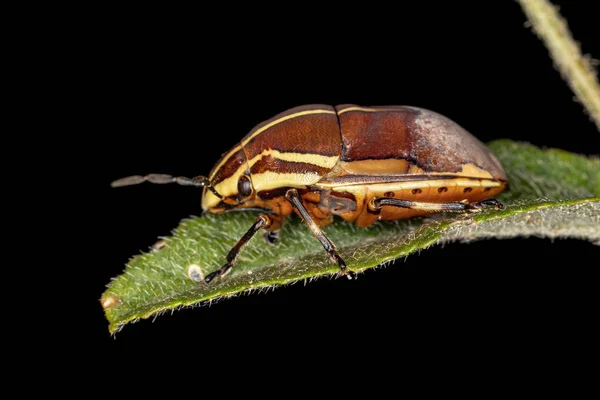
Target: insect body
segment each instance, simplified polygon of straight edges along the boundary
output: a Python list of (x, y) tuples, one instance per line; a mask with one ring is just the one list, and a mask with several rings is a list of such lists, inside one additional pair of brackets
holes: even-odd
[(274, 241), (285, 219), (295, 212), (300, 216), (344, 274), (348, 273), (345, 263), (321, 228), (331, 223), (334, 215), (363, 227), (380, 220), (399, 220), (441, 211), (472, 212), (485, 207), (501, 208), (501, 204), (492, 198), (506, 188), (507, 178), (498, 160), (484, 145), (461, 127), (446, 117), (428, 110), (405, 106), (376, 107), (308, 105), (291, 109), (260, 124), (247, 134), (239, 144), (221, 158), (207, 177), (188, 178), (154, 174), (130, 177), (113, 182), (113, 186), (124, 186), (148, 181), (155, 183), (176, 183), (203, 187), (202, 207), (206, 212), (219, 213), (234, 209), (259, 208), (265, 210), (229, 253), (223, 266), (205, 277), (206, 284), (230, 270), (242, 248), (257, 231), (265, 229), (266, 240)]

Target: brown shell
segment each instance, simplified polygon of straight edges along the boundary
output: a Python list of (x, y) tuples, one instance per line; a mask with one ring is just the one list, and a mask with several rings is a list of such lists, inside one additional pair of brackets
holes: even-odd
[(403, 106), (375, 107), (365, 108), (353, 105), (336, 106), (342, 137), (342, 161), (397, 159), (405, 160), (417, 166), (426, 172), (449, 173), (462, 171), (463, 165), (471, 164), (490, 173), (494, 179), (506, 180), (506, 176), (499, 162), (486, 146), (460, 126), (451, 120), (435, 112), (415, 107)]
[[(241, 141), (244, 145), (244, 150), (249, 160), (267, 149), (275, 149), (281, 152), (289, 152), (311, 154), (318, 154), (328, 156), (337, 156), (340, 152), (340, 132), (334, 107), (326, 105), (315, 104), (296, 107), (279, 114), (272, 118), (259, 124), (250, 131)], [(258, 131), (262, 131), (258, 135), (254, 135)]]

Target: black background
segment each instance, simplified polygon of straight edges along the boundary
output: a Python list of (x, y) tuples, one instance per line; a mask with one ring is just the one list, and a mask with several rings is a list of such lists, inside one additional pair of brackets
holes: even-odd
[[(94, 257), (75, 275), (84, 282), (83, 318), (72, 322), (71, 338), (82, 341), (82, 353), (113, 371), (125, 359), (137, 366), (141, 359), (183, 357), (196, 362), (199, 375), (234, 376), (249, 363), (264, 360), (262, 368), (283, 369), (295, 362), (308, 361), (311, 376), (322, 370), (324, 379), (345, 379), (360, 370), (377, 370), (381, 359), (403, 367), (427, 369), (429, 364), (451, 369), (460, 361), (476, 366), (494, 361), (511, 363), (516, 359), (553, 363), (557, 358), (585, 351), (595, 335), (592, 322), (597, 316), (597, 246), (574, 240), (519, 239), (438, 246), (384, 268), (367, 272), (354, 281), (325, 279), (305, 285), (297, 284), (258, 295), (237, 297), (208, 307), (188, 309), (126, 326), (115, 338), (111, 337), (98, 300), (110, 278), (121, 273), (127, 260), (170, 232), (183, 217), (200, 214), (200, 191), (189, 187), (144, 185), (116, 190), (109, 187), (111, 181), (123, 176), (153, 172), (189, 176), (207, 174), (216, 161), (256, 124), (294, 106), (313, 103), (375, 105), (406, 104), (432, 109), (452, 118), (483, 141), (506, 138), (587, 154), (599, 153), (598, 132), (555, 69), (542, 43), (524, 26), (525, 18), (516, 2), (429, 2), (396, 2), (394, 8), (375, 2), (326, 10), (322, 4), (290, 4), (290, 9), (246, 7), (229, 4), (194, 10), (153, 9), (97, 10), (91, 36), (84, 41), (87, 58), (79, 63), (85, 73), (78, 84), (83, 120), (77, 161), (86, 175), (81, 218), (81, 252)], [(591, 1), (559, 1), (577, 40), (583, 42), (583, 51), (600, 57), (600, 46)], [(93, 215), (97, 225), (91, 233), (83, 229), (85, 217)]]

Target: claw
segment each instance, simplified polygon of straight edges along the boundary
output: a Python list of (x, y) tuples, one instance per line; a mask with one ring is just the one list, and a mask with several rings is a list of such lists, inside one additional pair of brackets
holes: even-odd
[(348, 280), (352, 280), (356, 278), (356, 273), (347, 269), (343, 269), (345, 270), (341, 270), (339, 273), (340, 276), (345, 276)]
[(208, 284), (214, 279), (217, 277), (223, 276), (224, 275), (232, 268), (232, 264), (231, 263), (227, 263), (224, 265), (219, 269), (207, 275), (204, 280), (205, 283)]
[(504, 206), (501, 202), (497, 200), (492, 198), (492, 199), (483, 200), (478, 203), (475, 203), (481, 208), (491, 208), (496, 210), (500, 210), (504, 208)]

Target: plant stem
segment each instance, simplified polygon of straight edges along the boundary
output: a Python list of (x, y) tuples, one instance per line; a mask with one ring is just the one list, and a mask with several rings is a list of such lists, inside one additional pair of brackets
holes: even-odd
[(591, 119), (595, 122), (596, 126), (600, 131), (600, 88), (594, 68), (590, 64), (589, 57), (582, 56), (579, 45), (574, 41), (569, 30), (566, 22), (560, 15), (557, 7), (552, 4), (547, 0), (517, 0), (528, 18), (534, 31), (547, 47), (554, 62), (562, 75), (585, 108)]

